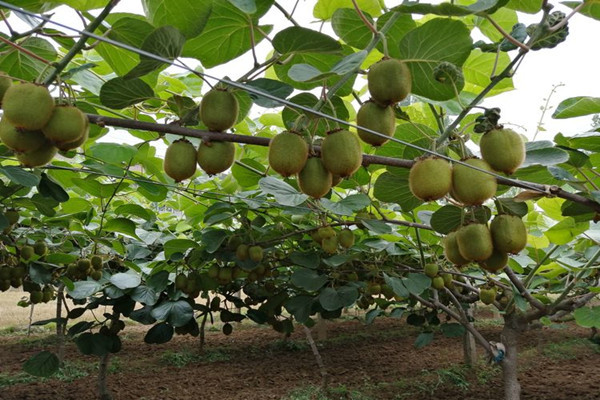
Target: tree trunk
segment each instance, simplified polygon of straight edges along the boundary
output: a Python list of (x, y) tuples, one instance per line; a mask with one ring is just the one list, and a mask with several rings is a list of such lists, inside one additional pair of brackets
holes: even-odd
[(518, 380), (518, 355), (517, 351), (518, 337), (522, 327), (519, 324), (515, 315), (513, 313), (505, 316), (505, 322), (502, 334), (502, 342), (505, 348), (505, 354), (501, 364), (503, 373), (505, 400), (520, 400), (521, 386)]
[(208, 311), (203, 315), (202, 320), (199, 329), (200, 333), (199, 334), (199, 339), (200, 343), (199, 348), (199, 353), (203, 355), (205, 343), (205, 327), (208, 316)]
[[(463, 338), (463, 353), (464, 363), (469, 366), (475, 365), (477, 362), (477, 352), (475, 339), (473, 335), (467, 330)], [(473, 315), (473, 310), (471, 305), (465, 311), (466, 315), (471, 319)]]
[(100, 400), (111, 400), (113, 399), (107, 385), (107, 378), (109, 362), (110, 353), (107, 353), (100, 358), (98, 376), (98, 392)]
[(63, 365), (64, 361), (65, 337), (65, 329), (66, 323), (63, 323), (62, 318), (62, 304), (64, 300), (64, 284), (61, 283), (58, 288), (57, 293), (56, 299), (57, 303), (56, 308), (56, 317), (57, 321), (56, 324), (57, 346), (57, 356), (61, 365)]
[(317, 332), (317, 340), (319, 341), (323, 341), (327, 339), (327, 329), (326, 320), (322, 318), (323, 317), (319, 314), (318, 313), (317, 321), (315, 327), (315, 328)]

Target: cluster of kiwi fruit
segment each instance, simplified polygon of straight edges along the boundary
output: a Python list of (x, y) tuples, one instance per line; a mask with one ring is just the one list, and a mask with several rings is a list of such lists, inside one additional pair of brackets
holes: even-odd
[(386, 137), (393, 137), (395, 130), (395, 118), (394, 105), (407, 97), (411, 90), (412, 80), (410, 71), (406, 64), (400, 60), (387, 57), (370, 66), (367, 76), (368, 88), (371, 99), (362, 104), (357, 114), (357, 125), (380, 133), (386, 136), (380, 136), (359, 128), (358, 135), (364, 142), (374, 146), (380, 146), (390, 141)]
[[(223, 172), (231, 167), (235, 158), (235, 146), (233, 142), (211, 141), (203, 141), (197, 149), (187, 139), (179, 139), (171, 144), (166, 151), (163, 166), (166, 174), (177, 182), (190, 178), (195, 174), (197, 165), (210, 176)], [(200, 103), (199, 113), (200, 118), (210, 131), (223, 132), (232, 127), (237, 120), (239, 112), (239, 105), (235, 96), (232, 92), (215, 87), (205, 94)]]
[(346, 228), (336, 231), (332, 226), (323, 226), (311, 232), (310, 236), (314, 241), (318, 243), (325, 253), (334, 254), (338, 252), (339, 248), (346, 249), (351, 248), (355, 242), (355, 236), (352, 230)]
[(454, 232), (450, 232), (444, 239), (444, 253), (448, 261), (458, 266), (466, 265), (471, 262), (477, 262), (480, 267), (491, 273), (495, 273), (503, 269), (508, 264), (508, 254), (516, 254), (526, 247), (527, 239), (527, 230), (521, 218), (515, 215), (505, 214), (500, 214), (493, 219), (490, 225), (476, 222), (462, 226)]
[(432, 279), (431, 286), (437, 290), (441, 290), (445, 288), (454, 289), (453, 278), (452, 274), (441, 271), (438, 264), (434, 263), (428, 263), (424, 265), (424, 273)]
[(67, 265), (66, 274), (67, 277), (74, 281), (79, 280), (84, 280), (89, 277), (97, 281), (102, 278), (103, 264), (102, 256), (94, 255), (90, 258), (83, 258), (79, 259), (76, 263), (72, 263)]
[(24, 167), (35, 167), (44, 165), (51, 161), (59, 150), (66, 151), (79, 147), (87, 140), (89, 132), (89, 123), (86, 115), (77, 108), (70, 105), (56, 105), (50, 93), (46, 87), (32, 83), (13, 83), (7, 76), (1, 76), (0, 81), (5, 81), (0, 84), (0, 90), (3, 113), (3, 117), (0, 121), (0, 140), (9, 148), (15, 152), (17, 158)]

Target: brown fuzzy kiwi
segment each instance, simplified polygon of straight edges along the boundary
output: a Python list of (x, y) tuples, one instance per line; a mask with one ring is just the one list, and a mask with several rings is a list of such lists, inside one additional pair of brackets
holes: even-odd
[(212, 89), (204, 95), (200, 103), (200, 117), (203, 123), (207, 126), (209, 130), (221, 132), (231, 128), (237, 121), (239, 110), (239, 105), (235, 96), (230, 92), (226, 90)]
[[(395, 130), (395, 114), (392, 106), (387, 106), (383, 107), (372, 101), (366, 101), (360, 108), (356, 117), (357, 125), (380, 133), (388, 137), (393, 137)], [(388, 138), (376, 135), (358, 127), (358, 135), (364, 142), (374, 146), (380, 146), (388, 142)]]
[(455, 232), (450, 232), (444, 239), (444, 253), (447, 259), (454, 264), (458, 266), (461, 266), (469, 263), (469, 260), (466, 259), (461, 255), (459, 250), (456, 235), (458, 234)]
[(271, 139), (269, 144), (268, 159), (270, 167), (283, 176), (286, 177), (299, 173), (304, 166), (308, 157), (308, 144), (300, 135), (288, 131), (284, 131)]
[(338, 243), (338, 239), (336, 235), (331, 237), (323, 238), (322, 243), (321, 241), (321, 246), (324, 251), (330, 254), (333, 254), (337, 252)]
[(493, 169), (510, 175), (516, 171), (526, 158), (525, 145), (521, 135), (510, 129), (495, 129), (486, 133), (482, 136), (479, 144), (482, 157)]
[(331, 172), (325, 168), (320, 157), (312, 157), (307, 160), (303, 169), (298, 175), (298, 184), (301, 191), (306, 194), (314, 198), (320, 198), (327, 194), (331, 188), (332, 178)]
[(5, 74), (4, 72), (0, 72), (0, 105), (2, 104), (2, 100), (4, 96), (4, 95), (8, 89), (12, 84), (12, 79)]
[(517, 216), (504, 214), (494, 218), (490, 225), (490, 229), (492, 236), (494, 248), (506, 253), (516, 254), (525, 248), (527, 241), (527, 231), (522, 219)]
[(398, 102), (406, 98), (411, 91), (412, 81), (410, 70), (405, 63), (397, 59), (385, 59), (370, 66), (367, 77), (368, 81), (368, 89), (373, 99), (378, 103), (385, 106)]
[(360, 142), (357, 136), (351, 132), (346, 130), (330, 131), (323, 141), (321, 147), (321, 157), (325, 166), (333, 175), (337, 175), (341, 177), (348, 177), (358, 170), (362, 162), (362, 150)]
[(4, 111), (4, 117), (16, 127), (28, 130), (38, 130), (44, 127), (49, 120), (54, 109), (54, 101), (47, 88), (43, 86), (36, 85), (32, 83), (12, 84), (6, 91), (2, 101), (2, 107)]
[[(488, 199), (495, 195), (497, 187), (497, 182), (495, 177), (489, 174), (473, 169), (461, 164), (454, 164), (452, 171), (452, 196), (465, 205), (480, 205)], [(467, 164), (491, 172), (492, 170), (485, 160), (475, 158), (471, 158), (463, 161)]]
[(37, 167), (45, 165), (51, 161), (57, 153), (58, 149), (48, 142), (47, 142), (38, 149), (30, 152), (18, 153), (16, 156), (19, 161), (23, 166), (28, 167)]
[(207, 174), (212, 175), (217, 174), (226, 170), (232, 166), (235, 159), (235, 145), (231, 142), (223, 142), (213, 141), (211, 142), (202, 142), (198, 149), (197, 156), (197, 160), (198, 164)]
[(487, 259), (492, 255), (493, 249), (492, 237), (486, 224), (473, 223), (462, 227), (457, 230), (456, 239), (461, 256), (465, 259), (475, 261), (482, 261)]
[(191, 177), (195, 174), (197, 162), (197, 151), (191, 142), (185, 139), (179, 139), (170, 144), (166, 151), (163, 166), (166, 174), (177, 182), (182, 181)]
[(492, 252), (491, 256), (484, 260), (479, 262), (480, 267), (488, 272), (495, 273), (503, 269), (507, 265), (508, 261), (508, 257), (507, 253), (494, 248)]
[(424, 201), (432, 201), (442, 198), (447, 195), (452, 187), (452, 165), (447, 161), (437, 157), (426, 157), (416, 161), (411, 168), (409, 174), (409, 188), (414, 196)]
[(19, 130), (4, 118), (0, 119), (0, 139), (7, 147), (16, 152), (26, 152), (35, 151), (47, 143), (45, 137), (41, 131), (37, 130), (32, 131), (24, 130)]
[(42, 129), (42, 131), (48, 140), (55, 144), (59, 144), (70, 143), (76, 141), (82, 137), (88, 127), (87, 116), (76, 107), (72, 106), (58, 106), (55, 107), (51, 117), (47, 123)]

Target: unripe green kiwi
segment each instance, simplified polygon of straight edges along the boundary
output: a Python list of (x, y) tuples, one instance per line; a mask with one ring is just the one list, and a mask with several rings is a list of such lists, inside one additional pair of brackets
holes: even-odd
[(439, 271), (439, 267), (437, 264), (433, 263), (429, 263), (424, 265), (424, 274), (431, 278), (435, 277), (438, 273)]
[(298, 175), (298, 184), (301, 191), (306, 194), (314, 198), (320, 198), (327, 194), (331, 188), (332, 176), (331, 172), (325, 168), (321, 159), (317, 157), (312, 157), (307, 160), (301, 172)]
[[(466, 205), (479, 205), (496, 194), (497, 182), (495, 177), (489, 174), (473, 169), (461, 164), (455, 164), (452, 169), (452, 194), (457, 200)], [(475, 158), (471, 158), (463, 161), (467, 164), (491, 172), (492, 170), (485, 160)]]
[(299, 135), (295, 133), (285, 131), (270, 139), (268, 156), (269, 164), (273, 170), (286, 177), (299, 173), (302, 169), (308, 157), (308, 145), (304, 139)]
[(9, 209), (4, 212), (4, 216), (7, 218), (9, 225), (13, 225), (17, 223), (20, 217), (20, 216), (17, 210), (13, 209)]
[(412, 166), (409, 173), (409, 188), (414, 196), (424, 201), (432, 201), (442, 198), (447, 195), (452, 187), (452, 167), (449, 162), (443, 159), (435, 157), (419, 158)]
[(86, 117), (85, 126), (85, 127), (82, 135), (77, 139), (71, 142), (64, 143), (58, 144), (55, 146), (61, 151), (68, 151), (77, 148), (81, 146), (88, 140), (89, 136), (89, 122), (87, 118)]
[(324, 165), (333, 175), (337, 175), (341, 177), (348, 177), (358, 170), (362, 162), (362, 150), (360, 142), (357, 136), (352, 132), (345, 130), (331, 131), (323, 141), (321, 147), (321, 156)]
[(81, 138), (84, 134), (87, 127), (87, 116), (76, 107), (72, 106), (59, 106), (55, 107), (51, 117), (42, 129), (42, 131), (48, 140), (55, 144), (62, 144), (74, 142)]
[(259, 262), (263, 260), (264, 255), (262, 247), (258, 245), (253, 245), (255, 246), (250, 246), (248, 249), (248, 255), (251, 260), (255, 262)]
[(97, 281), (101, 279), (102, 277), (102, 271), (100, 270), (92, 270), (89, 274), (89, 275), (93, 280)]
[(412, 84), (410, 71), (406, 64), (399, 60), (395, 59), (385, 59), (375, 64), (371, 65), (367, 75), (368, 83), (368, 89), (373, 99), (378, 103), (384, 106), (398, 102), (406, 98), (410, 92)]
[(23, 166), (28, 167), (36, 167), (45, 165), (51, 161), (59, 150), (47, 141), (44, 145), (36, 150), (28, 152), (15, 154), (17, 158)]
[(102, 258), (98, 255), (93, 255), (90, 259), (91, 264), (93, 269), (98, 270), (102, 269), (103, 263), (103, 262)]
[(195, 174), (197, 162), (197, 151), (191, 142), (185, 139), (179, 139), (170, 144), (167, 149), (165, 154), (163, 166), (166, 174), (177, 182), (182, 181), (191, 177)]
[(478, 261), (482, 261), (487, 259), (492, 255), (493, 249), (492, 237), (486, 224), (473, 223), (462, 227), (456, 232), (456, 239), (459, 251), (462, 257), (467, 260)]
[(479, 262), (480, 267), (491, 273), (495, 273), (503, 269), (507, 265), (508, 261), (508, 257), (507, 253), (494, 248), (492, 252), (491, 256), (484, 260)]
[(241, 261), (246, 261), (249, 257), (249, 246), (245, 244), (241, 244), (237, 246), (236, 251), (236, 258)]
[(197, 156), (197, 160), (198, 164), (207, 174), (212, 175), (225, 171), (231, 167), (235, 158), (235, 145), (231, 142), (224, 142), (213, 141), (209, 142), (202, 142), (198, 149)]
[[(393, 108), (390, 106), (383, 107), (372, 101), (366, 101), (360, 108), (356, 117), (357, 125), (380, 133), (391, 138), (394, 134), (395, 130), (395, 114)], [(390, 140), (387, 138), (373, 134), (362, 129), (358, 128), (358, 136), (365, 142), (374, 146), (381, 146)]]
[(36, 85), (31, 83), (12, 84), (7, 90), (2, 100), (2, 107), (4, 111), (4, 117), (12, 124), (18, 128), (29, 130), (38, 130), (44, 127), (51, 117), (54, 107), (54, 101), (47, 88), (43, 86)]
[(444, 253), (447, 259), (454, 264), (458, 266), (461, 266), (469, 263), (469, 260), (465, 259), (460, 253), (458, 245), (456, 236), (456, 232), (450, 232), (444, 239)]
[(521, 218), (517, 216), (504, 214), (494, 218), (490, 225), (490, 229), (492, 236), (494, 247), (500, 251), (507, 253), (517, 254), (524, 249), (527, 243), (527, 230)]
[(0, 139), (7, 147), (16, 152), (25, 152), (34, 151), (40, 148), (47, 142), (42, 132), (38, 130), (31, 131), (18, 129), (4, 118), (0, 119)]
[(494, 170), (503, 172), (510, 175), (522, 164), (525, 159), (525, 145), (521, 136), (517, 133), (510, 129), (496, 129), (486, 133), (482, 136), (479, 144), (482, 157)]
[(324, 251), (330, 254), (333, 254), (337, 252), (338, 240), (337, 236), (333, 236), (331, 237), (323, 238), (322, 243), (321, 241), (321, 246)]
[(41, 257), (42, 256), (46, 255), (48, 248), (46, 244), (43, 240), (40, 240), (36, 241), (33, 247), (35, 254)]
[(326, 238), (328, 238), (336, 236), (336, 231), (330, 226), (325, 226), (318, 229), (318, 235), (321, 241)]
[(495, 300), (496, 299), (497, 291), (497, 290), (495, 286), (490, 288), (481, 288), (479, 292), (479, 297), (482, 303), (488, 305), (492, 304)]
[(235, 123), (238, 117), (239, 107), (236, 97), (230, 91), (216, 89), (212, 89), (203, 96), (200, 105), (200, 118), (209, 130), (221, 132), (231, 128)]
[(4, 95), (8, 89), (12, 84), (12, 79), (7, 76), (4, 72), (0, 72), (0, 105), (2, 104), (2, 100), (4, 96)]
[(338, 241), (341, 246), (345, 248), (349, 248), (353, 246), (355, 241), (355, 237), (353, 232), (349, 229), (345, 229), (341, 230), (338, 236)]
[(433, 276), (431, 286), (436, 289), (439, 290), (440, 290), (444, 289), (445, 285), (445, 283), (443, 277), (438, 275), (438, 276)]
[(43, 298), (43, 292), (38, 290), (37, 290), (30, 293), (30, 302), (33, 304), (38, 304), (42, 302)]
[(23, 260), (28, 260), (33, 257), (33, 256), (35, 253), (35, 251), (33, 247), (28, 245), (26, 245), (22, 247), (20, 251), (21, 258), (25, 259)]

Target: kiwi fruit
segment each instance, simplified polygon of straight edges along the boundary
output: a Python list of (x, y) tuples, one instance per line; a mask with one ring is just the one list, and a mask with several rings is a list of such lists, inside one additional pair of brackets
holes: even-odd
[(336, 231), (330, 226), (325, 226), (318, 229), (318, 234), (320, 238), (321, 241), (326, 238), (328, 238), (336, 236)]
[(414, 196), (424, 201), (430, 201), (437, 200), (447, 195), (450, 191), (452, 187), (452, 165), (447, 161), (437, 157), (427, 157), (416, 160), (409, 172), (409, 189)]
[(432, 287), (438, 290), (440, 290), (444, 289), (445, 285), (445, 283), (443, 277), (438, 275), (438, 276), (433, 277), (431, 284)]
[(175, 279), (175, 288), (178, 290), (183, 290), (187, 285), (187, 277), (185, 274), (181, 273), (178, 273)]
[(32, 168), (45, 165), (51, 161), (57, 153), (58, 149), (48, 142), (47, 142), (36, 150), (27, 152), (21, 153), (16, 154), (16, 157), (23, 166)]
[(93, 255), (90, 259), (91, 264), (93, 269), (96, 270), (100, 270), (101, 268), (102, 270), (103, 262), (102, 258), (98, 255)]
[(4, 95), (8, 89), (12, 84), (12, 79), (5, 74), (4, 72), (0, 72), (0, 105), (2, 104), (2, 100), (4, 96)]
[(444, 281), (444, 285), (449, 289), (453, 289), (454, 287), (453, 279), (453, 275), (448, 273), (441, 273), (440, 275)]
[(241, 244), (237, 246), (236, 251), (236, 258), (241, 261), (246, 261), (249, 257), (249, 246), (245, 244)]
[(33, 247), (34, 251), (35, 254), (41, 257), (42, 256), (46, 255), (48, 251), (48, 248), (46, 244), (43, 240), (40, 240), (36, 241)]
[(412, 83), (410, 70), (405, 63), (397, 59), (388, 58), (371, 65), (367, 75), (369, 93), (376, 102), (384, 106), (399, 102), (407, 97), (411, 90)]
[(373, 282), (369, 282), (367, 285), (366, 292), (367, 294), (372, 295), (377, 295), (381, 294), (381, 286), (379, 283)]
[(180, 182), (193, 176), (196, 172), (197, 156), (197, 151), (191, 142), (185, 139), (179, 139), (170, 144), (167, 149), (165, 154), (163, 166), (166, 174), (177, 182)]
[(321, 147), (321, 158), (326, 169), (330, 171), (332, 175), (337, 175), (343, 178), (352, 175), (360, 166), (362, 162), (362, 150), (360, 142), (357, 136), (353, 133), (347, 130), (330, 131), (323, 141)]
[(298, 175), (298, 184), (301, 192), (317, 199), (322, 197), (329, 192), (331, 188), (332, 176), (331, 172), (323, 165), (321, 158), (315, 157), (307, 158), (305, 165), (302, 170)]
[(487, 305), (488, 305), (492, 304), (495, 300), (496, 299), (497, 291), (496, 286), (489, 288), (481, 288), (479, 292), (479, 298), (481, 302)]
[[(488, 199), (495, 195), (497, 187), (497, 182), (495, 177), (491, 175), (471, 168), (465, 165), (459, 164), (455, 164), (452, 169), (452, 196), (465, 205), (480, 205)], [(465, 164), (476, 167), (480, 169), (492, 172), (492, 170), (488, 163), (484, 160), (476, 158), (464, 159)]]
[(207, 276), (212, 279), (216, 279), (218, 275), (219, 268), (218, 265), (214, 264), (213, 264), (208, 268), (207, 272)]
[(286, 177), (299, 173), (302, 169), (308, 157), (308, 144), (300, 135), (288, 131), (284, 131), (270, 140), (268, 154), (268, 159), (270, 167), (283, 176)]
[(473, 223), (459, 228), (456, 234), (456, 240), (460, 254), (465, 260), (480, 261), (488, 259), (492, 255), (493, 249), (493, 244), (491, 234), (486, 224)]
[(433, 263), (429, 263), (424, 265), (424, 272), (428, 277), (433, 278), (437, 275), (439, 271), (439, 267), (437, 264)]
[(7, 147), (16, 152), (25, 152), (34, 151), (46, 144), (46, 140), (42, 132), (38, 130), (31, 131), (18, 129), (4, 118), (0, 119), (0, 139)]
[(494, 248), (492, 252), (491, 256), (484, 260), (479, 262), (480, 267), (485, 270), (491, 273), (495, 273), (503, 269), (507, 265), (508, 261), (508, 257), (507, 253)]
[(85, 123), (85, 127), (82, 135), (77, 139), (71, 142), (56, 144), (56, 147), (61, 151), (67, 151), (78, 148), (84, 144), (88, 140), (89, 136), (89, 122), (86, 117)]
[(212, 141), (210, 142), (202, 142), (197, 151), (197, 161), (202, 170), (211, 176), (227, 170), (232, 166), (235, 158), (235, 145), (231, 142), (226, 142)]
[(203, 123), (212, 131), (222, 132), (232, 127), (237, 120), (239, 111), (239, 105), (235, 96), (230, 92), (226, 90), (212, 89), (205, 94), (200, 103), (200, 117)]
[(223, 267), (219, 269), (219, 273), (218, 274), (217, 279), (221, 285), (226, 285), (231, 282), (232, 282), (233, 278), (233, 269), (229, 267)]
[(87, 116), (76, 107), (72, 106), (58, 106), (55, 107), (51, 117), (43, 128), (41, 129), (46, 138), (54, 144), (72, 143), (82, 137), (87, 127)]
[(39, 290), (35, 290), (37, 291), (32, 291), (30, 294), (30, 302), (33, 304), (38, 304), (42, 302), (43, 300), (43, 292)]
[(490, 229), (492, 236), (494, 247), (500, 251), (513, 254), (517, 254), (524, 249), (527, 243), (527, 230), (521, 218), (513, 215), (504, 214), (496, 216), (490, 225)]
[(233, 326), (229, 323), (225, 323), (222, 328), (222, 330), (223, 334), (227, 336), (231, 334), (233, 331)]
[(50, 286), (46, 286), (42, 291), (43, 295), (43, 301), (44, 303), (48, 303), (50, 301), (54, 298), (54, 291)]
[(450, 232), (444, 239), (444, 253), (447, 259), (454, 264), (458, 266), (461, 266), (469, 263), (469, 260), (465, 259), (460, 253), (457, 241), (456, 232)]
[(495, 129), (486, 133), (482, 136), (479, 144), (482, 157), (491, 167), (493, 170), (503, 172), (509, 175), (515, 172), (523, 162), (526, 154), (525, 149), (525, 145), (521, 135), (510, 129)]
[(383, 107), (372, 101), (366, 101), (360, 108), (356, 117), (358, 127), (358, 135), (364, 142), (374, 146), (380, 146), (390, 141), (385, 137), (379, 136), (360, 128), (361, 127), (369, 129), (380, 133), (388, 137), (393, 137), (395, 130), (395, 114), (393, 108), (390, 106)]
[(5, 264), (5, 265), (0, 266), (0, 280), (9, 280), (11, 277), (11, 268), (10, 266)]
[(102, 271), (100, 270), (92, 270), (89, 275), (90, 277), (91, 278), (96, 281), (100, 280), (102, 277)]
[(354, 234), (350, 229), (346, 228), (342, 230), (341, 230), (338, 236), (338, 241), (340, 245), (344, 248), (349, 248), (353, 246), (355, 242), (355, 238)]
[(30, 83), (13, 84), (7, 89), (2, 100), (2, 107), (4, 111), (4, 116), (10, 123), (19, 128), (27, 130), (38, 130), (43, 128), (50, 119), (54, 109), (54, 101), (47, 88), (42, 86)]
[(20, 216), (17, 210), (13, 209), (9, 209), (4, 212), (4, 216), (5, 216), (9, 224), (9, 225), (13, 225), (17, 223), (19, 219)]
[(35, 253), (35, 251), (33, 247), (28, 245), (24, 245), (20, 250), (20, 255), (22, 259), (27, 260), (31, 259)]
[(255, 262), (261, 262), (264, 256), (262, 247), (258, 245), (253, 245), (255, 246), (250, 246), (248, 249), (248, 256), (251, 260)]
[(80, 271), (84, 272), (89, 270), (91, 266), (91, 262), (89, 259), (85, 258), (81, 259), (79, 259), (77, 263), (77, 269)]
[(11, 286), (11, 281), (9, 280), (0, 280), (0, 291), (4, 292), (8, 290)]
[(322, 239), (321, 245), (322, 249), (326, 252), (330, 254), (335, 254), (337, 251), (338, 244), (338, 240), (337, 236), (330, 236), (332, 237), (327, 237)]

